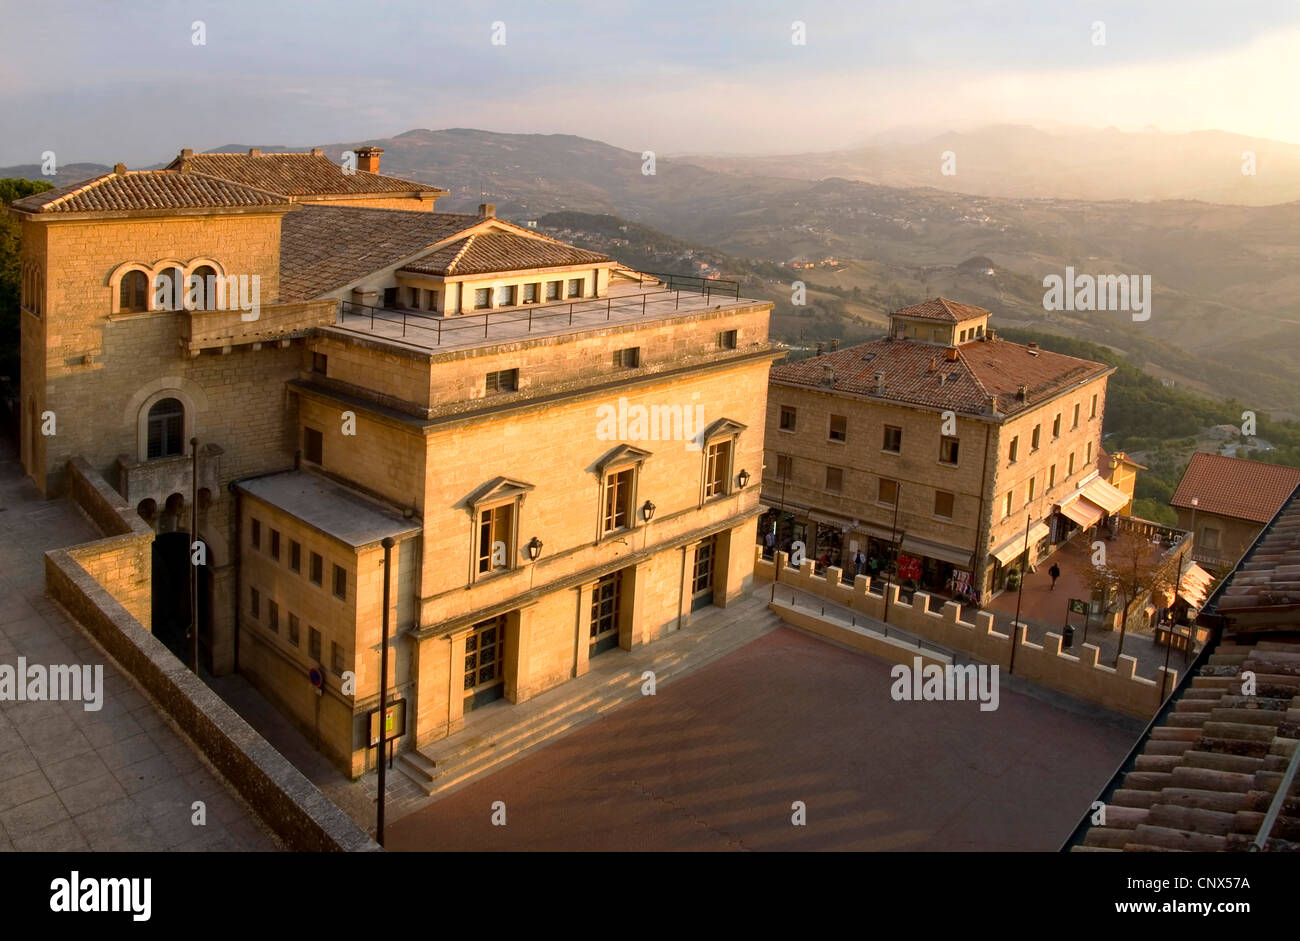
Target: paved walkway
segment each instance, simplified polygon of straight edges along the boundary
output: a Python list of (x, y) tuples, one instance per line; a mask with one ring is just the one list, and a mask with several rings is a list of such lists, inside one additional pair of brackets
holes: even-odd
[[(0, 607), (0, 664), (16, 667), (20, 656), (30, 664), (103, 664), (104, 690), (102, 710), (86, 711), (82, 702), (0, 701), (0, 849), (31, 851), (102, 850), (137, 851), (182, 850), (271, 850), (279, 844), (151, 702), (80, 627), (44, 594), (44, 551), (97, 538), (96, 529), (67, 501), (44, 501), (23, 474), (12, 443), (0, 437)], [(206, 804), (206, 826), (192, 824), (194, 801)]]

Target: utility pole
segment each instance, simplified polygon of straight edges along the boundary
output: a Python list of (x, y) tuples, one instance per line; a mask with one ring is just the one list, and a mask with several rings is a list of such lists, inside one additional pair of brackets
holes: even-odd
[[(898, 513), (899, 505), (901, 501), (901, 484), (896, 484), (895, 501), (893, 520), (891, 527), (891, 552), (896, 566), (898, 552), (895, 544), (896, 540)], [(885, 567), (886, 577), (886, 584), (883, 597), (884, 605), (883, 623), (888, 624), (890, 577), (888, 559)]]
[(381, 642), (380, 697), (379, 704), (379, 740), (377, 750), (378, 778), (377, 842), (380, 846), (384, 846), (386, 781), (385, 745), (387, 738), (386, 716), (387, 706), (386, 690), (387, 686), (389, 622), (390, 610), (390, 581), (391, 550), (396, 543), (392, 536), (384, 538), (381, 543), (384, 549), (383, 576), (383, 602)]
[(1032, 514), (1027, 512), (1024, 548), (1021, 558), (1020, 577), (1016, 612), (1011, 629), (1011, 652), (1008, 673), (1013, 675), (1018, 636), (1018, 628), (1020, 617), (1024, 583), (1027, 573), (1029, 533)]
[(198, 437), (191, 437), (190, 442), (192, 453), (191, 524), (190, 529), (191, 540), (189, 548), (190, 574), (189, 582), (190, 594), (190, 641), (191, 667), (195, 674), (199, 674), (198, 641), (198, 566), (194, 553), (198, 539), (197, 519), (198, 483)]

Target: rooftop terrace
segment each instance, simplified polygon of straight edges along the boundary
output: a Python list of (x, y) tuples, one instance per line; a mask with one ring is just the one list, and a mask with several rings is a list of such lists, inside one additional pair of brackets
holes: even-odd
[(670, 287), (671, 281), (651, 288), (641, 283), (611, 284), (607, 297), (517, 307), (446, 317), (400, 308), (378, 308), (342, 301), (336, 329), (417, 348), (447, 351), (484, 347), (536, 337), (575, 335), (613, 325), (650, 322), (691, 316), (722, 309), (738, 308), (765, 302), (740, 297), (736, 283), (723, 281), (712, 283), (706, 281), (697, 286)]

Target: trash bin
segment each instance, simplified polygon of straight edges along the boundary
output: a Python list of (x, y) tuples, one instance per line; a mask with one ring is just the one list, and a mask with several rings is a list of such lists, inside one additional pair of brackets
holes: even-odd
[(1069, 625), (1066, 625), (1063, 633), (1063, 648), (1067, 649), (1072, 647), (1073, 639), (1075, 631), (1073, 627)]

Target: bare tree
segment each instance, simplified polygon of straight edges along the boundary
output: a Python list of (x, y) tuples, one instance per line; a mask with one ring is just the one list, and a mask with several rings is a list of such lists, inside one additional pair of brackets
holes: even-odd
[(1162, 597), (1172, 590), (1174, 575), (1160, 548), (1139, 533), (1131, 530), (1123, 532), (1108, 542), (1102, 542), (1094, 555), (1088, 579), (1089, 587), (1107, 600), (1112, 593), (1118, 594), (1121, 604), (1120, 636), (1115, 661), (1116, 667), (1122, 654), (1130, 608), (1136, 600), (1146, 597)]

